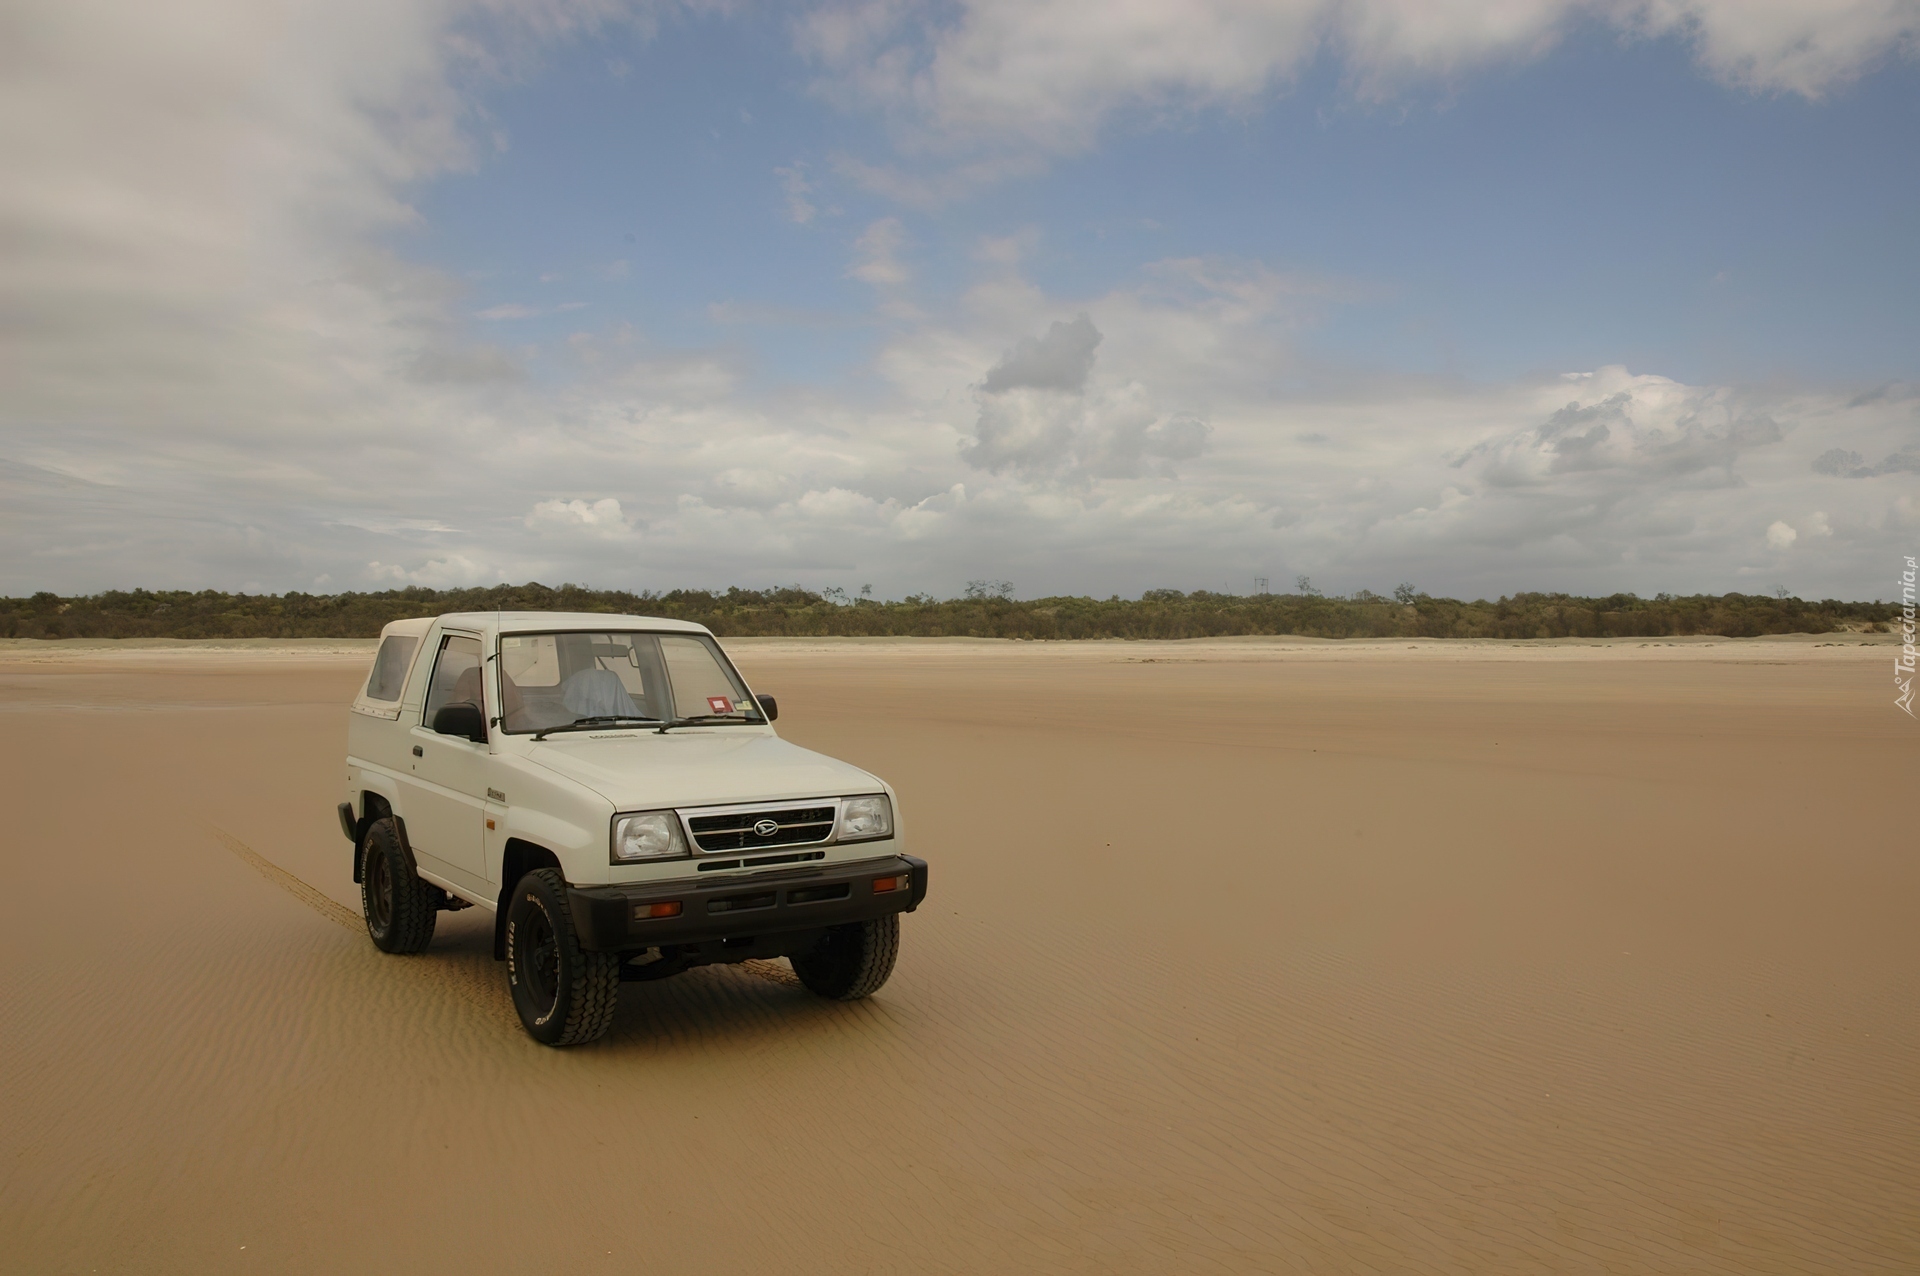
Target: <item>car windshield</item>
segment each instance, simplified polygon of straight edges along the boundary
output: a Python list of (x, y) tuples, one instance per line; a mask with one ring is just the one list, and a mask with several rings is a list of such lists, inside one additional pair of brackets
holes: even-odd
[(759, 710), (711, 638), (699, 634), (611, 632), (506, 633), (500, 637), (501, 726), (509, 733), (543, 732), (584, 724), (622, 725), (691, 720), (763, 723)]

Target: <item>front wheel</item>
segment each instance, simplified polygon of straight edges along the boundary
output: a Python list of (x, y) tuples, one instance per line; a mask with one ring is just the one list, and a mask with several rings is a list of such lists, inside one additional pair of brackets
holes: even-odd
[(803, 986), (824, 998), (848, 1001), (862, 999), (877, 991), (889, 978), (897, 957), (899, 942), (899, 915), (891, 914), (881, 918), (833, 927), (811, 953), (790, 957), (790, 961)]
[(515, 889), (508, 911), (506, 942), (509, 981), (515, 1007), (527, 1031), (539, 1042), (558, 1047), (598, 1040), (611, 1027), (620, 979), (620, 956), (582, 950), (573, 924), (564, 880), (556, 869), (541, 869), (526, 874)]

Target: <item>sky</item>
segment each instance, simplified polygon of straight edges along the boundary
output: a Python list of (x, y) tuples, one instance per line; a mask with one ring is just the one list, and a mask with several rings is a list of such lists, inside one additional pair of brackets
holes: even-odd
[(784, 585), (956, 596), (971, 579), (1009, 580), (1020, 597), (1184, 590), (1385, 592), (1404, 581), (1435, 594), (1789, 591), (1804, 597), (1885, 598), (1920, 536), (1920, 0), (821, 0), (783, 5), (663, 0), (24, 0), (0, 14), (0, 591), (190, 588), (324, 592), (536, 580), (630, 589)]

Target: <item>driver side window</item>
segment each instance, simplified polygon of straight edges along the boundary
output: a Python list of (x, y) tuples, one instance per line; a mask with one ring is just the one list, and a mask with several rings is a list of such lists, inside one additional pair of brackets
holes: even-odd
[(436, 660), (425, 704), (423, 724), (431, 728), (438, 710), (448, 704), (471, 702), (485, 714), (481, 673), (481, 647), (478, 639), (457, 635), (448, 635), (443, 638)]

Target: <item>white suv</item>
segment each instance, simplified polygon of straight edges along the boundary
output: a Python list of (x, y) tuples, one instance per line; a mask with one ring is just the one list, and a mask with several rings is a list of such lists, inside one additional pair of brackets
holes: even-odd
[(928, 889), (926, 861), (905, 854), (900, 810), (889, 785), (856, 767), (780, 740), (773, 697), (753, 694), (707, 628), (675, 620), (596, 614), (513, 612), (456, 614), (390, 623), (349, 717), (347, 800), (338, 806), (371, 939), (385, 953), (417, 953), (432, 940), (437, 912), (478, 906), (495, 912), (495, 958), (505, 960), (514, 1003), (527, 1030), (544, 1044), (567, 1045), (594, 1040), (610, 1027), (619, 982), (666, 977), (697, 965), (786, 956), (806, 988), (836, 1000), (866, 997), (885, 983), (896, 959), (900, 913), (914, 911)]

